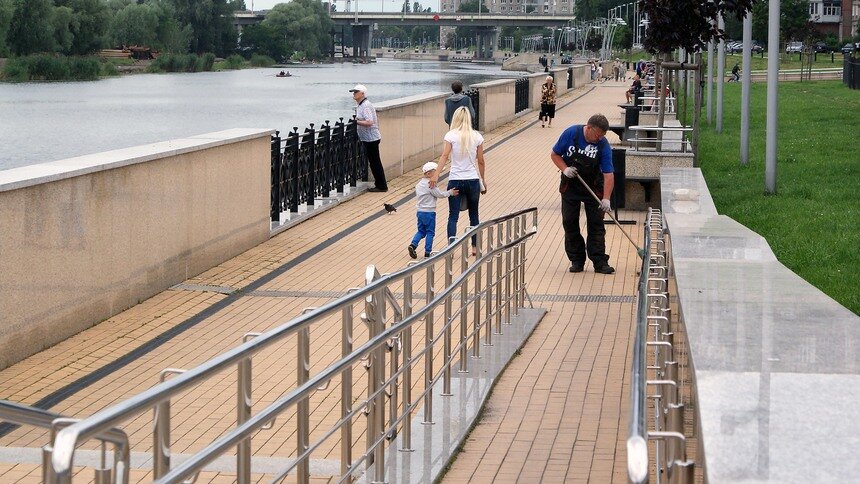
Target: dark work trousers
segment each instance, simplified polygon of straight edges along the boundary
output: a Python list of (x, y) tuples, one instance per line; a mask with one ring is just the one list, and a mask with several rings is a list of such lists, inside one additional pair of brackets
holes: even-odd
[[(565, 251), (572, 264), (585, 264), (586, 253), (596, 268), (608, 263), (609, 258), (605, 251), (605, 227), (603, 221), (604, 212), (600, 208), (599, 204), (589, 195), (582, 195), (574, 193), (566, 192), (561, 195), (561, 207), (563, 227), (565, 234)], [(581, 204), (584, 204), (586, 217), (587, 241), (584, 241), (579, 229), (580, 209)]]
[(368, 142), (364, 141), (361, 143), (363, 143), (372, 175), (373, 175), (376, 188), (382, 190), (386, 190), (388, 189), (384, 171), (380, 158), (379, 149), (380, 140), (376, 140)]

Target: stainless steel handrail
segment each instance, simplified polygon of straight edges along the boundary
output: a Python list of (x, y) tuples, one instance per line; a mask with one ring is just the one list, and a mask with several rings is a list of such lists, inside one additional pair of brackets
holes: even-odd
[[(5, 400), (0, 400), (0, 420), (20, 425), (27, 425), (51, 430), (53, 435), (56, 430), (73, 423), (77, 420), (67, 418), (60, 414), (26, 405)], [(97, 478), (106, 476), (110, 476), (112, 483), (129, 483), (130, 447), (128, 437), (125, 432), (117, 428), (109, 428), (93, 437), (100, 441), (113, 444), (114, 448), (114, 462), (113, 473), (105, 467), (104, 448), (102, 450), (102, 468), (95, 470)], [(43, 480), (48, 480), (50, 475), (50, 464), (45, 457), (51, 455), (52, 449), (49, 443), (43, 449)]]
[[(226, 368), (248, 361), (255, 354), (292, 335), (306, 333), (311, 324), (362, 300), (367, 301), (375, 295), (380, 294), (393, 282), (411, 280), (412, 275), (421, 270), (429, 270), (439, 260), (452, 258), (454, 251), (465, 245), (474, 234), (480, 237), (483, 231), (494, 232), (490, 227), (506, 225), (508, 234), (507, 240), (511, 240), (511, 222), (522, 236), (485, 254), (465, 270), (465, 254), (463, 260), (464, 272), (480, 274), (482, 265), (503, 250), (514, 251), (521, 258), (514, 268), (520, 289), (524, 292), (524, 268), (522, 262), (524, 255), (521, 251), (522, 242), (537, 232), (537, 208), (529, 208), (486, 221), (471, 229), (433, 257), (393, 273), (384, 275), (366, 286), (355, 290), (306, 314), (300, 316), (215, 357), (208, 361), (119, 404), (101, 411), (60, 431), (55, 438), (52, 464), (57, 482), (70, 482), (75, 449), (79, 444), (103, 431), (164, 402)], [(236, 427), (232, 435), (241, 430), (258, 429), (271, 420), (277, 412), (271, 409), (279, 404), (289, 406), (307, 396), (307, 392), (315, 389), (379, 346), (399, 330), (389, 328), (348, 354), (324, 372), (299, 382), (297, 388), (282, 397), (274, 404)], [(449, 286), (445, 291), (429, 301), (423, 309), (409, 316), (407, 327), (430, 312), (446, 297), (453, 294)], [(242, 437), (230, 441), (234, 446), (249, 435), (242, 433)], [(526, 217), (532, 214), (532, 226), (526, 230)], [(515, 292), (516, 301), (523, 301), (523, 296)], [(175, 476), (177, 472), (171, 472), (161, 477)], [(432, 287), (428, 284), (427, 292), (432, 294)]]

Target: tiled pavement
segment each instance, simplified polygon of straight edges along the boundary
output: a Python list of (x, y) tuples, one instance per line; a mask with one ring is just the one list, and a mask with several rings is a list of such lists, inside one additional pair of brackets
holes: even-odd
[[(569, 274), (564, 254), (557, 189), (558, 173), (549, 160), (548, 151), (565, 126), (586, 120), (593, 112), (603, 112), (615, 123), (621, 119), (615, 104), (623, 99), (623, 83), (606, 83), (582, 88), (561, 98), (553, 128), (541, 128), (530, 113), (487, 135), (487, 194), (481, 201), (482, 219), (533, 206), (539, 209), (539, 234), (529, 245), (526, 280), (535, 304), (550, 310), (496, 385), (483, 416), (443, 480), (453, 482), (603, 482), (627, 480), (624, 447), (628, 387), (627, 374), (638, 257), (616, 227), (608, 226), (607, 249), (617, 273), (610, 276), (594, 274), (589, 263), (584, 274)], [(414, 230), (414, 203), (410, 200), (393, 216), (379, 216), (382, 202), (395, 202), (409, 196), (420, 173), (416, 170), (391, 182), (388, 194), (363, 194), (292, 228), (249, 251), (152, 298), (84, 332), (0, 372), (0, 398), (31, 404), (51, 397), (51, 410), (73, 416), (86, 416), (154, 385), (163, 367), (190, 368), (238, 344), (243, 333), (270, 329), (362, 282), (364, 267), (372, 263), (385, 272), (399, 269), (409, 261), (405, 247)], [(173, 453), (187, 453), (200, 448), (235, 423), (233, 394), (214, 383), (200, 390), (205, 394), (174, 401)], [(273, 382), (287, 378), (276, 348), (255, 360), (255, 401), (269, 403), (280, 395)], [(254, 457), (289, 456), (295, 444), (288, 417), (268, 436), (254, 438)], [(125, 423), (135, 452), (144, 452), (151, 447), (151, 415), (147, 413)], [(43, 431), (19, 429), (0, 437), (0, 447), (37, 448), (47, 441)], [(40, 472), (37, 465), (0, 462), (0, 482), (35, 482)], [(234, 477), (228, 473), (201, 473), (200, 482), (232, 482)], [(339, 344), (327, 344), (326, 333), (311, 337), (323, 342), (316, 351), (339, 352)], [(316, 404), (336, 408), (337, 392), (329, 391)], [(445, 212), (440, 208), (436, 234), (444, 234)], [(132, 480), (151, 480), (151, 472), (133, 471)], [(622, 218), (643, 220), (643, 213), (622, 212)], [(336, 443), (323, 458), (337, 459)], [(91, 384), (92, 374), (103, 376)], [(170, 338), (153, 339), (166, 332)]]

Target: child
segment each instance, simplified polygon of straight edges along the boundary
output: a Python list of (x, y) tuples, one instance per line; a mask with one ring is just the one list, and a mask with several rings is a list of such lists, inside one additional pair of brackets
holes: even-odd
[(416, 259), (417, 255), (416, 250), (421, 239), (425, 238), (425, 257), (430, 257), (435, 230), (436, 206), (437, 198), (445, 198), (451, 196), (457, 196), (459, 193), (457, 189), (442, 191), (438, 187), (430, 188), (429, 184), (430, 178), (434, 176), (438, 167), (436, 162), (428, 162), (423, 165), (423, 177), (416, 186), (417, 208), (417, 232), (408, 248), (408, 252), (411, 258)]

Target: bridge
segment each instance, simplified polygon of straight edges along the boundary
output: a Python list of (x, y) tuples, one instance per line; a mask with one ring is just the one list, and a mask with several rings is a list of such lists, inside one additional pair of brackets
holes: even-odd
[[(456, 12), (451, 13), (357, 12), (331, 12), (330, 17), (339, 28), (351, 27), (354, 41), (353, 57), (368, 57), (374, 28), (383, 25), (448, 26), (474, 27), (478, 29), (476, 33), (478, 50), (477, 58), (490, 58), (498, 36), (497, 28), (509, 26), (524, 27), (548, 27), (555, 28), (563, 26), (574, 19), (575, 16), (531, 13), (526, 14), (474, 13)], [(266, 12), (236, 12), (233, 25), (240, 31), (245, 26), (260, 23), (265, 19)]]

